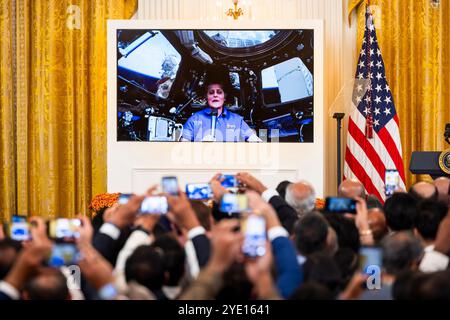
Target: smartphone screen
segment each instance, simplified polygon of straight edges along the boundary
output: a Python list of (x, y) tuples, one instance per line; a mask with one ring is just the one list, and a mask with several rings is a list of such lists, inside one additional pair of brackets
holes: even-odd
[(23, 241), (30, 240), (31, 238), (30, 230), (29, 229), (29, 225), (25, 216), (19, 216), (15, 215), (17, 216), (12, 216), (12, 218), (9, 230), (9, 234), (11, 239), (19, 241)]
[(171, 195), (178, 196), (179, 192), (178, 182), (177, 177), (173, 176), (169, 176), (167, 177), (163, 177), (162, 180), (162, 189), (164, 193), (167, 193)]
[(121, 204), (126, 204), (131, 196), (133, 195), (131, 194), (120, 194), (119, 198), (118, 199), (118, 203)]
[(243, 212), (248, 210), (248, 199), (246, 195), (242, 194), (239, 194), (225, 193), (222, 198), (219, 206), (219, 210), (222, 212), (229, 213), (238, 213)]
[(199, 183), (195, 184), (187, 184), (186, 187), (186, 192), (187, 196), (189, 199), (198, 200), (211, 199), (212, 197), (212, 191), (210, 186), (209, 183)]
[(260, 215), (252, 214), (242, 221), (241, 226), (241, 230), (244, 235), (244, 240), (242, 250), (245, 256), (252, 258), (256, 258), (262, 256), (266, 253), (266, 226), (265, 219)]
[(385, 193), (386, 197), (389, 197), (393, 195), (396, 189), (397, 190), (400, 182), (400, 178), (398, 170), (392, 169), (387, 169), (385, 172)]
[(78, 237), (79, 237), (79, 233), (78, 229), (81, 225), (81, 220), (76, 219), (57, 218), (59, 219), (49, 220), (49, 237), (57, 241), (58, 242), (71, 243), (75, 242)]
[(380, 268), (381, 270), (382, 266), (382, 249), (379, 247), (362, 247), (359, 252), (359, 259), (360, 269), (364, 273), (370, 274), (369, 269), (368, 271), (369, 266), (376, 266)]
[(162, 196), (149, 196), (151, 197), (146, 197), (143, 201), (141, 205), (140, 213), (143, 214), (166, 214), (168, 210), (168, 205), (167, 198)]
[(66, 265), (66, 266), (71, 265), (77, 264), (79, 260), (80, 256), (79, 252), (75, 244), (71, 243), (55, 243), (53, 245), (51, 254), (47, 262), (48, 265), (54, 267), (60, 267)]
[(327, 197), (325, 202), (325, 206), (324, 210), (327, 212), (338, 213), (349, 213), (356, 214), (356, 201), (352, 199), (348, 198), (328, 197)]
[(239, 184), (235, 176), (233, 175), (222, 175), (220, 179), (222, 180), (221, 185), (225, 188), (231, 188), (238, 187)]

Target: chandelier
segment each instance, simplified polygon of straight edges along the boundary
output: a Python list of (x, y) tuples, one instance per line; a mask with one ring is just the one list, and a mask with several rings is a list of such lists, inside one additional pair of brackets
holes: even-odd
[(235, 9), (231, 8), (226, 12), (227, 17), (228, 16), (232, 16), (236, 21), (239, 17), (240, 15), (241, 17), (244, 13), (242, 9), (237, 7), (238, 5), (239, 0), (233, 0), (234, 8)]

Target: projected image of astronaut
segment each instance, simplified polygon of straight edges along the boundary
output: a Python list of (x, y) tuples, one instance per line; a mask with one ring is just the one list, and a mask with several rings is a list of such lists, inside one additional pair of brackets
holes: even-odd
[(158, 97), (166, 99), (169, 94), (177, 72), (179, 63), (176, 57), (172, 55), (168, 55), (164, 60), (161, 66), (162, 73), (161, 78), (156, 84), (158, 89), (156, 93)]
[(175, 29), (153, 30), (120, 30), (117, 39), (118, 46), (117, 67), (117, 124), (119, 141), (170, 141), (213, 142), (314, 142), (314, 30), (307, 29), (267, 30), (181, 30)]
[(211, 69), (205, 82), (205, 86), (207, 102), (206, 108), (193, 114), (186, 122), (183, 127), (182, 141), (213, 142), (211, 141), (230, 142), (263, 142), (244, 120), (242, 116), (232, 112), (224, 107), (225, 101), (231, 85), (228, 73), (220, 69)]

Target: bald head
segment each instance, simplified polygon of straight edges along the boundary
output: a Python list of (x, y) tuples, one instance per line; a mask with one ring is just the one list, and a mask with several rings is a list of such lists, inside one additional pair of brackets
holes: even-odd
[(415, 198), (420, 200), (425, 199), (436, 201), (438, 196), (437, 188), (432, 184), (428, 182), (423, 181), (415, 183), (412, 187), (411, 187), (409, 191), (411, 195), (413, 195)]
[(383, 210), (379, 208), (373, 208), (368, 211), (368, 219), (369, 227), (373, 234), (374, 240), (378, 243), (388, 232), (387, 224), (385, 216)]
[(383, 255), (382, 262), (383, 260), (383, 265), (387, 273), (395, 276), (405, 271), (414, 269), (417, 265), (422, 254), (422, 246), (420, 240), (414, 236), (411, 232), (404, 231), (400, 232), (397, 232), (384, 238), (382, 242)]
[(298, 215), (301, 216), (315, 209), (315, 202), (316, 196), (315, 191), (312, 185), (305, 181), (300, 181), (300, 182), (289, 184), (286, 190), (286, 202), (297, 211)]
[(434, 185), (437, 189), (438, 193), (438, 199), (448, 205), (450, 205), (450, 179), (446, 177), (440, 177), (434, 180)]
[(38, 272), (26, 285), (24, 289), (23, 295), (26, 300), (65, 300), (70, 299), (70, 294), (67, 285), (67, 280), (63, 273), (58, 269), (46, 267), (42, 267)]
[(356, 180), (344, 180), (340, 185), (338, 189), (338, 195), (339, 197), (352, 198), (359, 197), (364, 198), (365, 196), (365, 189), (362, 183)]

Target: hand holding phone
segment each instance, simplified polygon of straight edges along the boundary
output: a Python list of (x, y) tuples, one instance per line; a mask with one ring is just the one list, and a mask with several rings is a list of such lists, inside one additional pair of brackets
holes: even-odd
[(221, 179), (222, 175), (221, 173), (217, 173), (210, 181), (210, 185), (212, 193), (212, 199), (213, 199), (215, 203), (219, 204), (221, 199), (224, 194), (229, 192), (226, 188), (222, 186)]
[(168, 211), (168, 205), (167, 198), (163, 196), (147, 196), (143, 201), (141, 205), (140, 212), (142, 214), (166, 214)]
[(237, 256), (239, 256), (242, 249), (242, 243), (243, 237), (242, 233), (236, 231), (240, 224), (239, 220), (235, 219), (227, 220), (222, 220), (216, 224), (214, 229), (212, 231), (211, 243), (212, 251), (209, 262), (211, 265), (215, 265), (223, 272), (229, 268), (232, 263), (236, 261)]
[(221, 175), (219, 179), (221, 181), (221, 185), (225, 188), (234, 188), (239, 186), (239, 183), (235, 175)]
[(162, 184), (161, 182), (163, 192), (174, 196), (178, 196), (179, 194), (179, 189), (177, 177), (173, 176), (167, 176), (162, 178)]
[(387, 169), (385, 172), (385, 193), (386, 197), (391, 197), (398, 188), (399, 188), (400, 178), (398, 170), (392, 169)]
[(206, 183), (198, 183), (194, 184), (187, 184), (186, 187), (186, 194), (189, 199), (198, 200), (202, 200), (211, 199), (213, 195), (212, 190), (210, 184)]
[(244, 235), (244, 240), (242, 250), (245, 256), (251, 258), (255, 258), (263, 256), (266, 252), (266, 222), (263, 216), (258, 214), (250, 214), (247, 218), (242, 219), (241, 230)]
[(8, 233), (9, 233), (10, 238), (17, 241), (26, 241), (31, 239), (31, 236), (29, 224), (27, 221), (27, 217), (15, 215), (16, 216), (12, 216), (12, 218)]
[(79, 228), (81, 225), (81, 219), (76, 219), (58, 218), (49, 221), (48, 230), (49, 237), (59, 243), (74, 243), (79, 236)]
[(237, 194), (227, 193), (223, 195), (223, 196), (220, 203), (219, 208), (220, 211), (226, 213), (239, 213), (243, 212), (248, 211), (249, 207), (248, 206), (248, 199), (247, 195), (243, 194)]
[(131, 196), (132, 196), (132, 194), (124, 193), (120, 194), (120, 195), (118, 199), (118, 203), (121, 204), (126, 204)]
[(240, 187), (242, 187), (248, 190), (253, 190), (261, 194), (266, 190), (267, 190), (267, 188), (263, 183), (247, 172), (241, 172), (236, 174), (236, 177), (240, 185)]
[(75, 244), (71, 243), (54, 243), (53, 245), (51, 254), (47, 261), (47, 264), (52, 267), (57, 267), (73, 265), (77, 264), (80, 258), (79, 252)]

